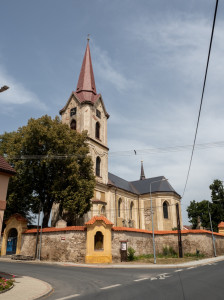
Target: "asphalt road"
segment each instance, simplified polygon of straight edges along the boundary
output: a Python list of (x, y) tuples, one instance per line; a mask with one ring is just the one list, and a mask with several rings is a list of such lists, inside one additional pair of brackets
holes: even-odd
[(46, 298), (47, 300), (66, 299), (110, 299), (114, 300), (137, 299), (152, 299), (158, 300), (162, 299), (171, 300), (195, 300), (205, 300), (210, 299), (215, 300), (224, 299), (224, 262), (213, 263), (209, 265), (180, 269), (122, 269), (92, 268), (68, 266), (63, 266), (47, 264), (39, 264), (11, 262), (0, 262), (0, 268), (1, 272), (9, 272), (18, 275), (24, 275), (34, 277), (48, 282), (53, 286), (54, 292)]

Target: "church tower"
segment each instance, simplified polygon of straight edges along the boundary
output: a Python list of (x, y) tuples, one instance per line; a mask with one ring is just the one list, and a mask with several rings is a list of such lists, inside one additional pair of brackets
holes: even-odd
[(91, 58), (89, 43), (89, 38), (87, 44), (87, 45), (81, 68), (76, 91), (73, 91), (64, 107), (60, 111), (62, 119), (62, 123), (68, 124), (70, 128), (79, 131), (77, 132), (88, 131), (88, 141), (90, 149), (90, 154), (92, 158), (97, 182), (107, 184), (108, 182), (108, 157), (107, 136), (107, 119), (110, 117), (106, 110), (101, 94), (97, 94)]

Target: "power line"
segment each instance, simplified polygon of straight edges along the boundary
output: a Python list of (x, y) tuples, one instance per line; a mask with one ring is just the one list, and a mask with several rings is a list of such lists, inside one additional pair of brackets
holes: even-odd
[[(165, 153), (186, 151), (192, 149), (192, 145), (184, 145), (182, 146), (167, 147), (161, 148), (153, 148), (134, 150), (129, 150), (119, 151), (108, 153), (108, 155), (110, 158), (122, 156), (148, 155), (152, 155)], [(29, 155), (11, 156), (7, 156), (6, 154), (5, 158), (9, 159), (18, 160), (41, 159), (64, 159), (73, 158), (75, 157), (80, 158), (85, 157), (84, 155), (64, 154), (54, 154), (50, 155)], [(195, 150), (202, 150), (210, 148), (215, 148), (224, 147), (224, 141), (219, 141), (217, 142), (209, 143), (195, 144)]]
[(220, 0), (216, 0), (215, 12), (214, 13), (213, 23), (211, 35), (209, 48), (207, 61), (205, 74), (204, 79), (203, 87), (202, 92), (200, 105), (197, 122), (196, 129), (195, 133), (193, 146), (190, 161), (188, 171), (185, 184), (184, 189), (182, 196), (182, 199), (185, 193), (186, 188), (188, 181), (193, 157), (195, 146), (197, 135), (199, 124), (201, 112), (203, 101), (204, 94), (206, 82), (207, 76), (208, 67), (209, 63), (211, 50), (213, 38), (214, 31), (216, 18), (217, 11), (218, 5), (218, 1)]

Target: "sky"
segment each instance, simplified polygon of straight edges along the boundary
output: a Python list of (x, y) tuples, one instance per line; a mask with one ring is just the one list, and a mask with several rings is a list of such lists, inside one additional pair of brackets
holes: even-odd
[[(108, 121), (109, 171), (129, 181), (138, 180), (140, 175), (140, 164), (143, 159), (146, 177), (165, 176), (176, 191), (182, 196), (191, 155), (191, 147), (183, 147), (181, 151), (168, 151), (170, 147), (193, 145), (207, 58), (215, 5), (215, 0), (181, 0), (112, 0), (50, 0), (46, 1), (12, 0), (1, 2), (0, 35), (0, 86), (7, 85), (11, 88), (0, 94), (0, 134), (13, 131), (27, 124), (28, 119), (41, 117), (46, 114), (55, 117), (67, 101), (71, 93), (76, 87), (87, 41), (87, 34), (90, 34), (90, 47), (97, 92), (101, 94), (110, 117)], [(223, 102), (224, 88), (223, 80), (224, 76), (224, 16), (221, 12), (224, 8), (224, 0), (220, 0), (219, 4), (204, 98), (196, 144), (223, 142), (224, 106)], [(195, 150), (188, 183), (182, 202), (183, 224), (189, 224), (186, 209), (192, 200), (211, 200), (209, 186), (215, 179), (223, 180), (223, 147), (209, 147)], [(161, 147), (165, 151), (157, 151)]]

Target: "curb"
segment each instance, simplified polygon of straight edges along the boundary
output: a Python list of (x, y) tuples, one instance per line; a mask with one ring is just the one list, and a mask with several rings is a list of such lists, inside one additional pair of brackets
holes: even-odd
[(37, 264), (39, 265), (44, 264), (55, 265), (59, 265), (67, 267), (73, 267), (94, 268), (105, 268), (109, 269), (122, 268), (134, 269), (138, 268), (151, 269), (174, 268), (172, 269), (179, 268), (185, 268), (195, 266), (199, 266), (208, 264), (216, 262), (224, 261), (224, 255), (219, 257), (207, 258), (203, 259), (194, 261), (177, 264), (154, 264), (102, 264), (82, 264), (71, 262), (39, 261), (33, 261), (13, 260), (6, 258), (0, 258), (0, 262), (2, 261), (14, 263), (22, 263)]

